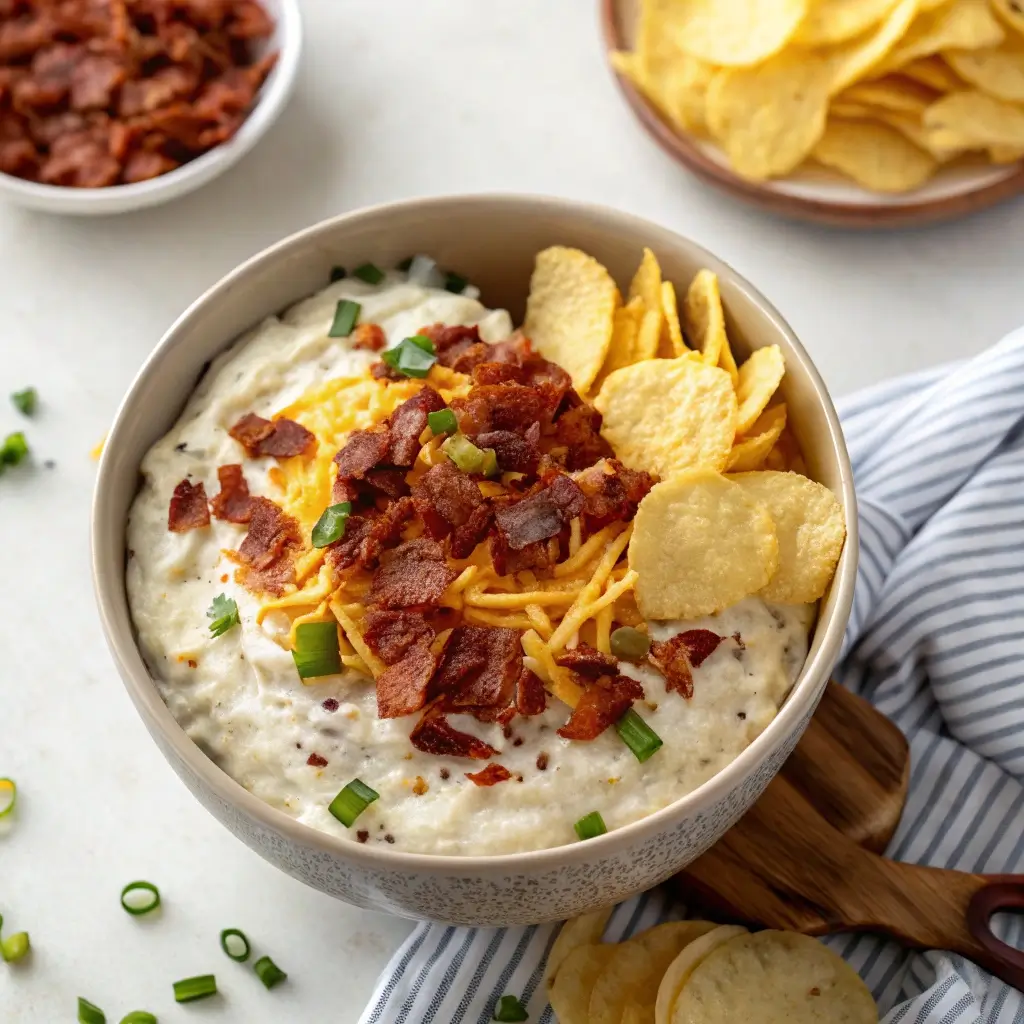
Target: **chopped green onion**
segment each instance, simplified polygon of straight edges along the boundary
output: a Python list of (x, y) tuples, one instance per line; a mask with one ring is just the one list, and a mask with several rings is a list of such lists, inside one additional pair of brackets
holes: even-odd
[(301, 679), (337, 674), (342, 670), (336, 622), (302, 623), (296, 627), (296, 645), (291, 654)]
[(173, 983), (173, 988), (175, 1000), (180, 1003), (188, 1002), (208, 997), (217, 994), (216, 977), (210, 974), (184, 979)]
[(338, 301), (333, 322), (328, 332), (328, 337), (347, 337), (351, 334), (361, 312), (361, 304), (348, 299), (342, 299)]
[(649, 759), (663, 744), (662, 740), (634, 709), (630, 708), (619, 720), (614, 727), (623, 741), (635, 755), (638, 761), (642, 763)]
[[(446, 272), (445, 279), (444, 289), (455, 294), (462, 294), (468, 284), (468, 280), (460, 275), (453, 272)], [(511, 1019), (519, 1019), (521, 1018), (508, 1018)]]
[(589, 813), (575, 823), (574, 828), (579, 839), (584, 840), (591, 839), (606, 833), (607, 828), (600, 813), (597, 810)]
[(255, 962), (253, 966), (256, 973), (264, 985), (269, 990), (287, 978), (287, 974), (283, 971), (273, 962), (269, 956), (264, 956)]
[(441, 445), (441, 449), (461, 471), (466, 473), (494, 475), (487, 470), (497, 471), (497, 463), (495, 456), (492, 461), (490, 456), (494, 456), (493, 449), (481, 449), (471, 442), (465, 435), (457, 433), (451, 436)]
[(78, 1021), (82, 1024), (106, 1024), (106, 1018), (104, 1012), (84, 998), (78, 996)]
[(500, 1022), (522, 1022), (529, 1020), (529, 1015), (517, 997), (513, 995), (502, 995), (498, 1001), (493, 1014), (493, 1020)]
[(328, 809), (330, 813), (346, 827), (350, 827), (371, 802), (375, 802), (380, 795), (357, 778), (345, 786), (331, 802)]
[(632, 627), (619, 627), (612, 632), (610, 638), (610, 647), (612, 655), (619, 659), (630, 661), (639, 661), (646, 657), (650, 648), (650, 639), (648, 635)]
[(330, 506), (324, 511), (313, 528), (311, 536), (313, 548), (323, 548), (344, 537), (347, 519), (351, 511), (351, 502), (342, 502)]
[(29, 448), (23, 432), (16, 432), (6, 436), (0, 448), (0, 470), (7, 465), (16, 465), (29, 455)]
[(413, 263), (414, 257), (410, 256), (402, 260), (396, 265), (396, 269), (403, 272), (408, 272)]
[(132, 1011), (121, 1020), (120, 1024), (158, 1024), (156, 1016), (146, 1011)]
[(432, 341), (424, 335), (415, 335), (404, 339), (397, 345), (384, 351), (380, 358), (387, 364), (406, 376), (424, 379), (437, 360), (435, 349)]
[[(223, 950), (228, 957), (237, 962), (245, 962), (250, 956), (251, 948), (248, 940), (244, 933), (237, 929), (232, 928), (223, 930), (220, 934), (220, 943)], [(241, 942), (242, 948), (238, 950), (237, 943)], [(235, 945), (235, 952), (232, 951), (231, 945)]]
[(366, 263), (359, 266), (353, 270), (353, 275), (363, 281), (372, 285), (378, 285), (384, 278), (386, 274), (372, 263)]
[(345, 267), (338, 265), (336, 265), (331, 268), (330, 275), (330, 282), (333, 283), (347, 277), (347, 272)]
[[(156, 886), (146, 880), (132, 881), (124, 887), (121, 894), (121, 904), (124, 910), (130, 914), (136, 916), (144, 915), (156, 909), (161, 903), (160, 893)], [(133, 893), (143, 893), (141, 900), (131, 898)]]
[(12, 812), (15, 806), (17, 793), (17, 787), (15, 782), (8, 778), (0, 778), (0, 818), (3, 818)]
[(438, 411), (429, 413), (427, 418), (429, 427), (435, 436), (445, 434), (453, 434), (457, 432), (458, 428), (458, 423), (454, 413), (449, 407)]
[(13, 403), (18, 410), (23, 414), (27, 416), (33, 415), (37, 402), (37, 393), (35, 388), (30, 387), (21, 391), (15, 392), (10, 396)]
[(218, 638), (240, 623), (240, 617), (236, 601), (221, 594), (214, 598), (212, 603), (206, 614), (211, 621), (209, 628), (211, 638)]
[(14, 934), (0, 941), (0, 955), (5, 962), (12, 963), (21, 960), (30, 951), (30, 942), (28, 933), (23, 931)]
[(486, 477), (491, 478), (498, 476), (500, 471), (495, 450), (493, 448), (482, 449), (483, 458), (480, 472)]

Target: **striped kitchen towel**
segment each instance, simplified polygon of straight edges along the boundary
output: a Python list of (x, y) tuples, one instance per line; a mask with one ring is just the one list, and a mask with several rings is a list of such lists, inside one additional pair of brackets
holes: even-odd
[[(904, 731), (911, 743), (912, 771), (908, 803), (888, 854), (897, 859), (974, 872), (1024, 872), (1024, 517), (1024, 330), (1019, 330), (976, 359), (873, 387), (839, 404), (858, 485), (862, 549), (855, 605), (837, 678), (876, 705)], [(554, 1021), (541, 984), (543, 963), (558, 926), (497, 930), (420, 925), (392, 959), (360, 1024), (486, 1024), (500, 994), (518, 995), (538, 1024)], [(866, 935), (837, 935), (825, 940), (859, 971), (877, 998), (885, 1024), (1024, 1024), (1024, 996), (960, 957), (939, 951), (912, 954), (893, 942)], [(673, 910), (659, 893), (647, 893), (618, 907), (606, 936), (616, 941), (671, 915)], [(994, 926), (1003, 939), (1019, 946), (1024, 933), (1018, 918), (997, 919)]]

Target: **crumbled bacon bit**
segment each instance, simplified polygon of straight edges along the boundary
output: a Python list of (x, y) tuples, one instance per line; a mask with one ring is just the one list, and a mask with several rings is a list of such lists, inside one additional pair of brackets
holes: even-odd
[(412, 731), (410, 738), (412, 745), (422, 752), (441, 756), (464, 757), (479, 760), (488, 760), (495, 754), (495, 750), (489, 744), (451, 726), (446, 719), (434, 709), (428, 709)]
[(667, 690), (677, 692), (687, 699), (693, 697), (693, 685), (692, 668), (698, 667), (709, 657), (725, 638), (709, 630), (697, 629), (683, 632), (663, 642), (652, 642), (648, 657), (651, 664), (665, 676)]
[(582, 642), (576, 648), (563, 650), (555, 659), (557, 664), (585, 676), (596, 678), (604, 675), (615, 674), (618, 669), (618, 661), (612, 656), (602, 652)]
[(412, 492), (413, 500), (430, 536), (438, 541), (451, 534), (450, 547), (452, 558), (466, 558), (487, 533), (492, 514), (478, 487), (469, 476), (460, 472), (450, 461), (446, 460), (432, 467), (421, 477)]
[(424, 707), (427, 701), (428, 688), (435, 670), (437, 661), (428, 644), (423, 642), (409, 649), (401, 660), (387, 668), (376, 680), (376, 689), (378, 717), (382, 719), (401, 717), (414, 713)]
[(194, 485), (187, 479), (183, 479), (175, 488), (170, 500), (168, 518), (168, 531), (182, 533), (194, 529), (210, 526), (210, 515), (204, 486), (201, 481)]
[(340, 706), (339, 701), (335, 698), (331, 697), (324, 700), (321, 705), (324, 710), (332, 713), (337, 711)]
[(552, 440), (554, 445), (565, 449), (564, 463), (569, 470), (582, 470), (592, 465), (601, 459), (613, 457), (614, 452), (611, 446), (600, 434), (602, 419), (601, 413), (592, 407), (582, 403), (560, 414), (555, 424), (555, 430)]
[(500, 469), (505, 472), (519, 472), (531, 475), (536, 474), (540, 457), (539, 445), (541, 432), (539, 423), (534, 423), (522, 434), (506, 430), (495, 430), (474, 435), (471, 439), (480, 449), (490, 448), (494, 450)]
[(196, 669), (198, 666), (198, 662), (194, 659), (187, 659), (187, 664), (190, 669)]
[(273, 502), (263, 497), (251, 498), (249, 530), (236, 555), (243, 567), (238, 576), (239, 582), (253, 592), (268, 592), (280, 596), (286, 585), (294, 581), (294, 558), (302, 543), (297, 522)]
[(422, 327), (417, 333), (430, 338), (434, 344), (439, 364), (448, 368), (457, 369), (455, 364), (464, 353), (475, 345), (481, 344), (478, 326), (469, 327), (458, 325), (453, 326), (437, 323)]
[(549, 762), (549, 757), (547, 753), (541, 751), (536, 760), (536, 766), (539, 771), (544, 771), (547, 769)]
[(442, 661), (431, 684), (431, 694), (443, 695), (445, 708), (477, 712), (485, 709), (504, 709), (511, 703), (522, 666), (522, 650), (519, 631), (502, 627), (461, 625), (453, 630), (446, 645)]
[(642, 686), (636, 681), (626, 676), (605, 676), (588, 684), (565, 725), (556, 731), (565, 739), (586, 741), (594, 739), (610, 726), (619, 720), (631, 706), (634, 700), (642, 699), (644, 695)]
[(251, 513), (251, 500), (248, 485), (243, 473), (242, 466), (238, 464), (230, 464), (217, 468), (220, 491), (210, 502), (213, 515), (219, 519), (239, 524), (248, 523)]
[(446, 589), (459, 574), (448, 566), (443, 549), (435, 542), (427, 538), (417, 538), (381, 555), (381, 563), (374, 575), (368, 597), (368, 603), (391, 609), (436, 605)]
[(512, 773), (503, 766), (497, 763), (490, 763), (481, 771), (473, 773), (464, 773), (477, 787), (489, 787), (512, 778)]
[(496, 536), (497, 543), (492, 546), (492, 554), (499, 572), (504, 574), (511, 570), (506, 552), (520, 552), (539, 542), (557, 537), (582, 510), (584, 503), (583, 493), (573, 480), (566, 476), (557, 475), (548, 486), (532, 496), (498, 510), (495, 514)]
[(384, 460), (387, 454), (389, 442), (389, 433), (384, 430), (362, 430), (353, 432), (334, 458), (339, 479), (362, 480), (368, 472)]
[(415, 507), (411, 498), (405, 497), (391, 503), (380, 515), (350, 516), (347, 521), (345, 537), (328, 547), (328, 560), (336, 572), (341, 572), (356, 565), (369, 569), (374, 567), (385, 549), (398, 543), (402, 529), (415, 512)]
[(533, 672), (524, 666), (517, 681), (515, 704), (517, 712), (525, 717), (534, 716), (542, 713), (546, 710), (547, 694), (542, 680)]
[(387, 338), (383, 330), (377, 323), (363, 323), (355, 327), (351, 335), (353, 348), (377, 352), (383, 349), (387, 346)]
[(445, 408), (445, 402), (438, 393), (431, 388), (425, 386), (418, 393), (398, 407), (389, 417), (387, 430), (389, 437), (389, 443), (386, 461), (392, 466), (411, 467), (415, 461), (421, 447), (419, 439), (426, 427), (428, 414)]
[(358, 830), (356, 835), (358, 843), (364, 844), (368, 841), (369, 837), (369, 832), (366, 830)]
[(285, 458), (309, 454), (316, 444), (315, 435), (294, 421), (283, 417), (270, 421), (249, 412), (230, 428), (229, 434), (242, 445), (250, 458), (266, 456)]
[(306, 763), (309, 766), (320, 768), (328, 766), (328, 760), (321, 755), (313, 751), (309, 756)]
[(654, 478), (646, 472), (629, 469), (613, 458), (606, 458), (577, 474), (573, 478), (584, 494), (583, 522), (587, 533), (595, 532), (612, 522), (632, 520), (639, 504), (654, 484)]
[(387, 843), (391, 844), (395, 844), (395, 839), (392, 834), (388, 833), (389, 834), (385, 834), (384, 839)]
[(428, 646), (435, 636), (434, 630), (422, 613), (410, 611), (390, 611), (371, 607), (366, 611), (363, 638), (369, 649), (387, 665), (393, 665), (401, 660), (412, 646), (425, 642)]
[(471, 435), (496, 430), (509, 430), (523, 434), (533, 423), (540, 422), (542, 430), (551, 424), (565, 393), (564, 388), (545, 382), (535, 386), (511, 383), (492, 385), (481, 385), (473, 388), (467, 396), (452, 400), (451, 407), (456, 413), (462, 431)]

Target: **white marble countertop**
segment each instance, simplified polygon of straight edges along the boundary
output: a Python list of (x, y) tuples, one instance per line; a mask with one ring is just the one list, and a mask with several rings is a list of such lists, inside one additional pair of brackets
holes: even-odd
[[(21, 1024), (54, 1024), (75, 1019), (75, 996), (86, 995), (116, 1021), (129, 1010), (147, 1007), (165, 1021), (203, 1020), (350, 1024), (357, 1020), (378, 973), (410, 924), (351, 909), (287, 878), (237, 842), (192, 799), (151, 743), (117, 679), (99, 631), (89, 579), (88, 516), (94, 469), (88, 450), (102, 437), (125, 387), (164, 329), (193, 298), (246, 257), (285, 235), (331, 214), (391, 199), (427, 194), (506, 190), (549, 193), (608, 203), (664, 223), (715, 250), (771, 297), (801, 336), (837, 395), (901, 372), (979, 351), (1024, 321), (1024, 200), (949, 226), (914, 232), (853, 234), (786, 223), (749, 211), (701, 187), (670, 162), (634, 123), (604, 68), (594, 0), (362, 0), (304, 0), (308, 45), (297, 95), (278, 127), (236, 170), (192, 196), (150, 212), (92, 221), (55, 218), (0, 206), (0, 435), (24, 425), (37, 461), (0, 479), (0, 639), (4, 652), (0, 712), (0, 775), (18, 779), (22, 798), (13, 828), (0, 837), (0, 908), (8, 930), (29, 929), (35, 954), (16, 969), (0, 964), (0, 1019)], [(289, 983), (268, 994), (249, 970), (225, 959), (216, 937), (227, 926), (239, 926), (292, 976)], [(117, 906), (121, 885), (140, 876), (160, 884), (166, 904), (157, 920), (130, 918)], [(172, 980), (215, 970), (224, 996), (185, 1008), (172, 1003)], [(40, 414), (25, 424), (3, 396), (30, 383), (41, 392)]]

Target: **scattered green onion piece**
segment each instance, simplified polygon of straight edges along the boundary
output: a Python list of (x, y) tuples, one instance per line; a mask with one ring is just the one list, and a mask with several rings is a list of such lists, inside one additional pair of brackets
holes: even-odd
[(0, 818), (7, 816), (14, 810), (17, 794), (17, 788), (16, 784), (12, 779), (6, 778), (0, 778)]
[(253, 966), (256, 973), (266, 988), (271, 989), (287, 978), (287, 974), (283, 971), (273, 962), (269, 956), (264, 956), (257, 960)]
[[(468, 284), (468, 280), (460, 275), (453, 272), (446, 272), (445, 279), (444, 289), (455, 294), (462, 294)], [(519, 1018), (508, 1018), (511, 1019), (521, 1019)]]
[(223, 593), (214, 598), (212, 603), (206, 614), (211, 621), (209, 628), (211, 638), (218, 638), (240, 623), (240, 618), (237, 604), (234, 599), (226, 597)]
[(218, 994), (215, 975), (210, 974), (184, 979), (173, 983), (173, 988), (175, 1000), (180, 1003), (189, 1002)]
[(338, 301), (333, 322), (328, 332), (328, 337), (346, 337), (350, 336), (361, 312), (361, 304), (348, 299), (342, 299)]
[[(228, 957), (237, 962), (245, 962), (249, 957), (251, 953), (251, 949), (249, 941), (243, 932), (237, 929), (232, 928), (223, 930), (220, 934), (220, 944), (223, 950)], [(233, 939), (241, 942), (244, 948), (241, 952), (232, 952), (230, 945)]]
[(502, 995), (498, 1001), (493, 1014), (493, 1020), (500, 1022), (522, 1022), (529, 1020), (529, 1015), (517, 997), (513, 995)]
[(6, 436), (0, 448), (0, 468), (7, 465), (17, 465), (29, 455), (29, 448), (23, 432), (16, 432)]
[(347, 272), (345, 267), (338, 265), (336, 265), (331, 268), (330, 275), (330, 282), (333, 283), (343, 279), (347, 277)]
[(662, 740), (634, 709), (630, 708), (619, 720), (614, 727), (623, 741), (635, 755), (638, 761), (642, 763), (649, 759), (663, 744)]
[(480, 471), (485, 477), (492, 478), (497, 477), (500, 473), (500, 469), (495, 451), (492, 448), (482, 449), (483, 458)]
[(82, 1024), (106, 1024), (106, 1018), (104, 1012), (87, 1000), (78, 996), (78, 1021)]
[(441, 450), (447, 455), (460, 471), (467, 473), (479, 474), (484, 472), (486, 457), (486, 453), (470, 441), (465, 435), (457, 433), (449, 437), (441, 446)]
[(28, 933), (23, 931), (14, 934), (0, 941), (0, 955), (5, 962), (12, 963), (20, 960), (27, 955), (30, 949), (30, 942)]
[(428, 425), (435, 436), (456, 433), (458, 429), (458, 423), (454, 412), (448, 408), (427, 414)]
[(146, 1011), (132, 1011), (121, 1020), (120, 1024), (159, 1024), (156, 1016)]
[(10, 396), (13, 403), (18, 410), (26, 416), (30, 416), (34, 413), (37, 402), (37, 393), (35, 388), (30, 387), (21, 391), (15, 392)]
[(323, 548), (344, 537), (347, 519), (351, 511), (351, 502), (342, 502), (327, 507), (313, 528), (311, 536), (313, 548)]
[(380, 356), (383, 361), (403, 375), (421, 379), (427, 376), (431, 368), (437, 361), (436, 352), (432, 341), (424, 335), (415, 335), (404, 339), (397, 345), (384, 351)]
[[(140, 916), (151, 912), (157, 908), (161, 902), (160, 893), (156, 886), (146, 880), (132, 881), (124, 887), (121, 894), (121, 904), (124, 910), (134, 916)], [(144, 903), (128, 899), (133, 893), (147, 893)]]
[(379, 794), (357, 778), (345, 786), (331, 802), (328, 809), (330, 813), (346, 827), (350, 827), (368, 806), (379, 798)]
[(621, 660), (634, 661), (639, 661), (646, 657), (650, 648), (650, 639), (648, 635), (632, 627), (619, 627), (612, 632), (610, 638), (610, 647), (612, 655)]
[(299, 675), (302, 679), (337, 674), (342, 670), (336, 622), (303, 623), (296, 627), (296, 646), (291, 653)]
[(402, 272), (408, 272), (412, 265), (414, 258), (412, 255), (404, 259), (396, 265), (396, 269)]
[(575, 823), (574, 828), (578, 837), (581, 841), (594, 838), (607, 832), (607, 828), (600, 813), (597, 810), (589, 813)]
[(353, 276), (371, 285), (377, 285), (384, 279), (385, 273), (372, 263), (366, 263), (359, 266), (353, 270)]

